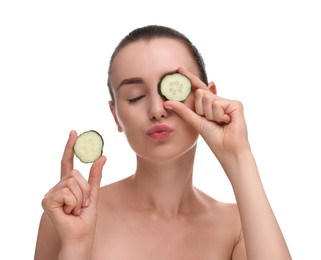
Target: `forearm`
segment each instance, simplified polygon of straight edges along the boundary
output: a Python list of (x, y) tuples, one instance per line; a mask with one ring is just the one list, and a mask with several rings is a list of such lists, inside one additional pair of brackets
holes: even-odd
[(291, 259), (286, 243), (265, 193), (254, 158), (250, 150), (244, 152), (231, 155), (227, 158), (225, 158), (225, 162), (222, 164), (231, 182), (234, 191), (240, 214), (248, 259), (270, 260), (287, 259)]

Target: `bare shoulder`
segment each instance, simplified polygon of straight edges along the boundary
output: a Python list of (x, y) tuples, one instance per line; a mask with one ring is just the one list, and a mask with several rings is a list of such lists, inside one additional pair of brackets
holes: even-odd
[(101, 187), (100, 191), (99, 202), (100, 214), (103, 214), (104, 211), (113, 209), (118, 211), (126, 205), (128, 205), (128, 201), (132, 198), (132, 196), (130, 192), (130, 182), (131, 176), (129, 176), (129, 177)]
[(210, 196), (200, 190), (197, 190), (203, 204), (206, 212), (209, 216), (211, 220), (216, 220), (224, 222), (229, 222), (229, 223), (233, 222), (240, 228), (241, 223), (240, 221), (240, 217), (237, 204), (235, 203), (228, 202), (224, 202), (217, 200)]
[(236, 203), (220, 201), (212, 197), (201, 190), (196, 188), (195, 189), (199, 196), (204, 203), (206, 205), (210, 208), (208, 209), (217, 210), (223, 213), (229, 213), (233, 212), (238, 213), (238, 208)]
[(119, 199), (125, 198), (123, 197), (127, 195), (127, 194), (129, 179), (130, 181), (131, 176), (126, 178), (107, 185), (101, 187), (100, 192), (100, 200), (104, 203), (109, 203), (117, 201)]

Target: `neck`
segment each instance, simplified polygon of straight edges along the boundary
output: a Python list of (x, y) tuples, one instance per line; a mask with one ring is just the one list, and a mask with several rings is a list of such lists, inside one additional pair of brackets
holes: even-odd
[(195, 199), (196, 193), (192, 183), (192, 178), (195, 153), (195, 147), (178, 158), (163, 162), (148, 161), (141, 158), (137, 157), (137, 169), (135, 174), (132, 179), (135, 195), (137, 195), (141, 204), (145, 208), (165, 217), (175, 216), (182, 214), (186, 214), (190, 211), (191, 203)]

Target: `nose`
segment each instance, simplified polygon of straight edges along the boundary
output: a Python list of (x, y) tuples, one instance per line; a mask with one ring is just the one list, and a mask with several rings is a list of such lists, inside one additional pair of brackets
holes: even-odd
[(167, 112), (165, 108), (164, 107), (164, 101), (162, 97), (157, 93), (153, 93), (151, 96), (150, 100), (149, 115), (150, 119), (159, 121), (160, 120), (167, 117)]

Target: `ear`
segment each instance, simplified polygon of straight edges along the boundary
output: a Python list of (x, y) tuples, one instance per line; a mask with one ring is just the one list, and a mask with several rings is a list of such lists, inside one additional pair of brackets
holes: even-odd
[(109, 101), (109, 104), (110, 110), (113, 116), (119, 132), (122, 132), (123, 131), (121, 126), (120, 125), (118, 120), (117, 117), (114, 104), (112, 101)]
[(211, 81), (210, 83), (209, 81), (208, 87), (213, 94), (217, 95), (217, 91), (215, 83)]

